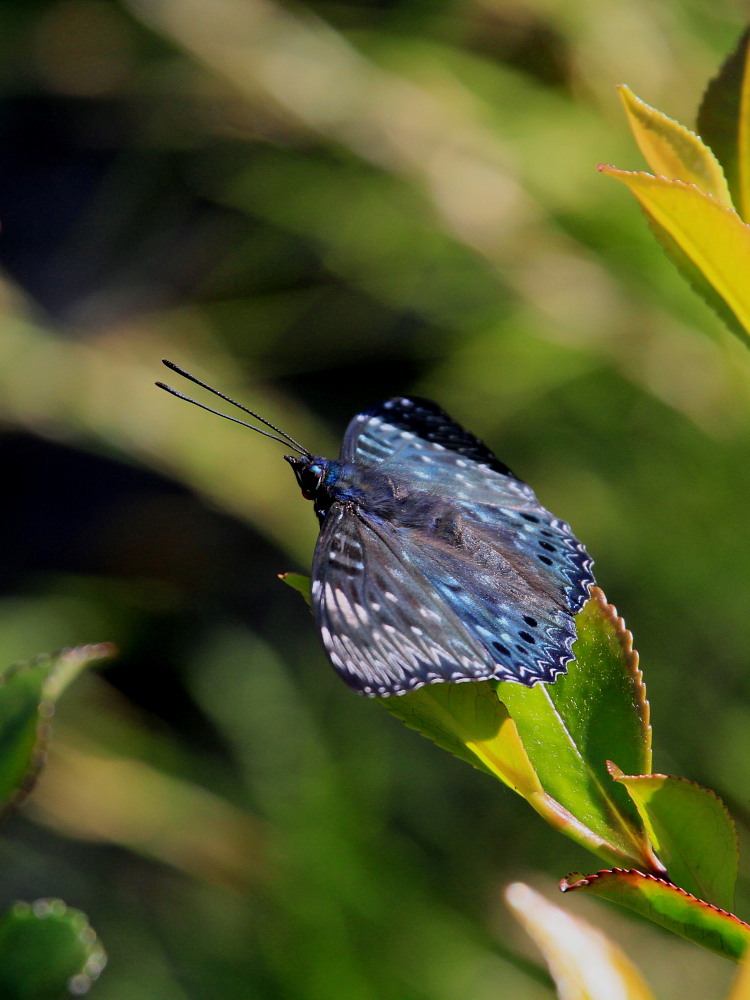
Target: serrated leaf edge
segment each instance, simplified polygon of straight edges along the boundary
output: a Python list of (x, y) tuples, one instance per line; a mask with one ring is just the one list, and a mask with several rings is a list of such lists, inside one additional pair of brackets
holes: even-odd
[(647, 690), (642, 669), (640, 667), (640, 657), (638, 652), (634, 647), (634, 635), (628, 628), (623, 617), (619, 615), (616, 606), (608, 601), (606, 595), (600, 587), (594, 585), (590, 590), (590, 597), (598, 603), (615, 629), (623, 652), (625, 656), (629, 672), (634, 681), (638, 695), (638, 706), (641, 711), (644, 738), (646, 742), (646, 749), (649, 766), (652, 758), (652, 732), (650, 704), (647, 697)]
[(719, 207), (729, 214), (736, 217), (739, 222), (746, 227), (750, 225), (743, 220), (735, 208), (725, 203), (710, 192), (703, 189), (694, 182), (688, 182), (679, 178), (669, 177), (665, 175), (644, 170), (628, 170), (606, 163), (597, 163), (597, 172), (617, 177), (624, 176), (640, 176), (659, 180), (671, 185), (683, 188), (692, 188), (706, 198), (710, 199)]
[[(650, 158), (633, 126), (633, 118), (644, 128), (649, 128), (638, 113), (642, 109), (652, 114), (677, 133), (686, 143), (697, 147), (718, 175), (717, 179), (723, 184), (725, 198), (705, 189), (696, 181), (686, 181), (678, 177), (671, 177), (654, 172), (653, 176), (660, 176), (670, 180), (680, 180), (684, 183), (693, 184), (704, 193), (710, 195), (730, 209), (735, 210), (722, 165), (708, 144), (694, 131), (641, 99), (626, 84), (620, 84), (617, 88), (640, 150), (649, 165), (654, 167)], [(677, 158), (684, 161), (676, 145), (665, 132), (659, 136), (674, 152)], [(711, 178), (705, 178), (709, 183)], [(690, 170), (694, 175), (696, 171)]]
[(31, 902), (18, 900), (9, 906), (0, 916), (0, 921), (8, 916), (32, 916), (39, 921), (52, 918), (68, 920), (88, 954), (79, 972), (73, 975), (68, 984), (69, 990), (76, 995), (85, 994), (107, 965), (107, 955), (98, 935), (92, 926), (86, 914), (80, 910), (68, 906), (63, 900), (53, 897), (44, 897)]
[(613, 762), (607, 761), (607, 767), (614, 780), (622, 783), (627, 788), (625, 781), (630, 780), (635, 781), (653, 779), (665, 779), (691, 786), (707, 794), (717, 802), (729, 822), (732, 832), (735, 849), (734, 882), (736, 882), (739, 872), (739, 838), (736, 824), (727, 806), (718, 794), (711, 789), (692, 780), (683, 777), (656, 772), (651, 774), (633, 775), (624, 774)]
[[(702, 907), (729, 918), (735, 923), (747, 929), (750, 935), (750, 925), (735, 914), (719, 907), (696, 896), (666, 879), (635, 869), (612, 868), (599, 870), (593, 874), (583, 876), (576, 872), (572, 873), (560, 880), (559, 887), (561, 892), (575, 891), (593, 884), (597, 881), (612, 875), (626, 875), (642, 880), (658, 883), (697, 903)], [(576, 879), (575, 883), (570, 881)]]

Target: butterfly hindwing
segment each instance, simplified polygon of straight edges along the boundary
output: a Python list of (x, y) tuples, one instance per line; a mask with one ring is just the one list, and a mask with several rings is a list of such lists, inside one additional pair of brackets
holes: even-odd
[(312, 592), (314, 615), (327, 652), (338, 673), (354, 688), (366, 694), (383, 696), (395, 693), (403, 693), (430, 682), (481, 679), (493, 675), (494, 665), (481, 644), (468, 632), (457, 615), (443, 601), (428, 579), (419, 572), (407, 550), (394, 551), (375, 528), (345, 504), (335, 504), (327, 516), (314, 554)]
[(437, 680), (460, 681), (486, 679), (515, 680), (525, 684), (553, 680), (568, 662), (575, 633), (571, 616), (544, 595), (497, 552), (491, 561), (486, 553), (482, 562), (472, 557), (472, 548), (459, 550), (414, 528), (398, 527), (373, 515), (337, 503), (326, 519), (313, 562), (313, 606), (324, 644), (336, 669), (350, 685), (367, 694), (382, 695), (401, 693)]
[(526, 564), (504, 540), (504, 534), (494, 525), (467, 519), (465, 515), (454, 514), (451, 532), (460, 534), (460, 542), (445, 546), (437, 533), (410, 532), (399, 539), (411, 553), (414, 568), (429, 579), (444, 603), (453, 610), (469, 634), (482, 644), (493, 664), (493, 675), (498, 679), (513, 679), (525, 684), (554, 680), (572, 657), (571, 648), (575, 635), (573, 618), (566, 605), (566, 587)]

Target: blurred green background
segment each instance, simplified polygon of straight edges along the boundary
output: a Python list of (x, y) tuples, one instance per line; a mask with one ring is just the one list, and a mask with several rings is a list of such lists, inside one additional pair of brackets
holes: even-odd
[[(48, 767), (31, 802), (0, 831), (0, 904), (54, 894), (88, 913), (111, 958), (93, 992), (99, 1000), (331, 1000), (534, 1000), (552, 995), (528, 960), (539, 961), (501, 905), (502, 886), (522, 877), (555, 899), (557, 878), (597, 862), (551, 830), (508, 791), (406, 730), (376, 704), (352, 695), (329, 668), (302, 602), (275, 574), (308, 568), (317, 526), (276, 446), (154, 390), (167, 356), (278, 422), (312, 450), (334, 456), (349, 418), (363, 406), (401, 391), (433, 397), (486, 441), (582, 539), (595, 559), (598, 581), (634, 631), (653, 706), (656, 769), (696, 779), (726, 797), (746, 845), (750, 826), (750, 531), (750, 357), (671, 269), (626, 190), (595, 172), (596, 161), (642, 167), (613, 88), (625, 81), (646, 101), (691, 125), (702, 91), (744, 28), (740, 3), (516, 0), (368, 0), (283, 6), (261, 0), (7, 1), (0, 6), (0, 460), (4, 474), (0, 663), (87, 641), (113, 640), (119, 659), (76, 683), (60, 705)], [(563, 903), (611, 932), (643, 967), (662, 998), (722, 995), (733, 971), (730, 964), (593, 901), (566, 897)], [(750, 917), (747, 848), (737, 912)]]

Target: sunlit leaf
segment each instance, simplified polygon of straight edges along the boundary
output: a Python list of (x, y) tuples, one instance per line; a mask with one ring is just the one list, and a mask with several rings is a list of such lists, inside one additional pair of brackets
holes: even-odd
[(736, 49), (723, 65), (718, 75), (711, 82), (705, 92), (698, 115), (698, 129), (705, 141), (709, 144), (721, 163), (738, 212), (745, 221), (750, 220), (750, 29), (742, 35)]
[(615, 869), (611, 871), (602, 871), (588, 876), (570, 875), (560, 883), (562, 891), (584, 891), (628, 907), (654, 922), (708, 949), (737, 961), (741, 959), (750, 943), (750, 926), (734, 915), (697, 898), (684, 890), (662, 879), (633, 870), (629, 871)]
[(691, 185), (640, 172), (629, 172), (602, 165), (599, 170), (625, 183), (638, 199), (657, 236), (684, 276), (732, 328), (746, 338), (750, 331), (750, 283), (747, 278), (750, 261), (750, 229), (736, 213)]
[(655, 849), (668, 871), (670, 879), (685, 890), (726, 910), (731, 910), (734, 904), (734, 890), (739, 864), (739, 853), (734, 823), (722, 802), (712, 791), (687, 780), (667, 775), (623, 775), (614, 769), (616, 779), (628, 789), (641, 814)]
[(565, 1000), (611, 1000), (615, 997), (625, 1000), (653, 1000), (653, 995), (638, 971), (622, 951), (599, 931), (583, 920), (572, 915), (549, 901), (529, 887), (521, 883), (514, 883), (506, 889), (505, 898), (508, 905), (543, 952), (559, 991), (559, 996)]
[(40, 900), (32, 904), (18, 902), (0, 918), (0, 996), (5, 1000), (55, 1000), (72, 995), (82, 995), (99, 975), (106, 963), (106, 956), (94, 932), (83, 913), (69, 908), (60, 900)]
[(639, 99), (628, 87), (623, 85), (618, 89), (640, 150), (654, 173), (667, 178), (675, 178), (695, 185), (732, 209), (732, 200), (722, 168), (713, 152), (696, 134)]
[(650, 769), (651, 757), (649, 710), (637, 655), (632, 647), (632, 636), (598, 587), (592, 590), (592, 597), (577, 617), (576, 660), (568, 665), (568, 672), (552, 685), (538, 685), (531, 689), (508, 683), (498, 684), (498, 693), (517, 726), (523, 745), (546, 793), (606, 843), (626, 856), (638, 858), (637, 865), (652, 871), (661, 871), (650, 849), (641, 819), (633, 803), (612, 780), (606, 766), (616, 749), (626, 755), (636, 773)]
[(69, 683), (88, 665), (113, 655), (113, 647), (107, 644), (97, 644), (66, 650), (53, 656), (41, 656), (32, 661), (10, 666), (0, 676), (0, 805), (18, 801), (32, 786), (43, 761), (44, 748), (55, 703)]
[(492, 683), (480, 682), (455, 684), (431, 684), (402, 696), (379, 699), (380, 703), (392, 714), (409, 726), (461, 759), (497, 777), (527, 799), (544, 795), (543, 790), (521, 742), (515, 725), (503, 704), (499, 701)]

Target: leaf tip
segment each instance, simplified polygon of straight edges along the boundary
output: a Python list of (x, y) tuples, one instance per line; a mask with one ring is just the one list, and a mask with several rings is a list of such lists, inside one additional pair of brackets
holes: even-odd
[(619, 780), (624, 776), (624, 772), (613, 762), (607, 759), (606, 764), (607, 770), (613, 779), (614, 780)]
[(580, 873), (576, 872), (570, 874), (559, 881), (558, 886), (561, 892), (564, 893), (576, 888), (583, 880), (585, 883), (585, 877)]

